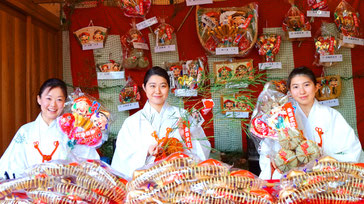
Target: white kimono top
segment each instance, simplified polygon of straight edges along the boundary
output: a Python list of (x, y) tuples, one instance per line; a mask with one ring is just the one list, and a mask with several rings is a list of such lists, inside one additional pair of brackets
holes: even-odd
[[(323, 154), (333, 157), (339, 161), (348, 162), (358, 162), (362, 151), (362, 147), (360, 142), (354, 131), (346, 121), (342, 115), (336, 110), (327, 106), (321, 105), (316, 99), (307, 118), (297, 102), (293, 101), (292, 103), (295, 109), (295, 114), (299, 129), (303, 130), (305, 136), (308, 140), (312, 140), (320, 144), (320, 138), (316, 128), (321, 128), (323, 133), (322, 138), (322, 148)], [(259, 177), (265, 179), (271, 179), (271, 173), (270, 160), (266, 156), (268, 153), (267, 147), (269, 146), (277, 151), (279, 150), (279, 144), (272, 144), (272, 142), (267, 140), (261, 143), (261, 153), (259, 163), (262, 171)], [(273, 179), (278, 179), (282, 176), (276, 170), (273, 174)]]
[[(183, 109), (178, 108), (165, 103), (160, 112), (160, 113), (150, 106), (149, 102), (147, 101), (142, 110), (139, 111), (125, 120), (118, 134), (115, 152), (112, 161), (111, 167), (128, 177), (131, 178), (134, 171), (139, 168), (154, 161), (154, 158), (150, 159), (147, 158), (148, 150), (150, 146), (158, 143), (152, 136), (152, 134), (155, 130), (159, 138), (163, 138), (166, 134), (167, 127), (175, 129), (169, 134), (169, 138), (173, 137), (182, 141), (182, 139), (177, 128), (177, 122), (180, 117), (184, 116), (187, 112)], [(196, 155), (202, 160), (206, 160), (209, 156), (210, 150), (211, 150), (210, 145), (202, 128), (194, 123), (192, 118), (189, 117), (191, 124), (190, 133), (191, 131), (192, 146), (191, 152)]]
[[(5, 178), (4, 173), (7, 172), (12, 179), (15, 173), (15, 177), (19, 177), (22, 172), (33, 165), (42, 163), (43, 158), (39, 152), (34, 146), (34, 142), (38, 142), (38, 146), (43, 155), (51, 155), (54, 150), (55, 151), (52, 157), (52, 160), (61, 159), (68, 159), (70, 150), (67, 146), (68, 137), (60, 131), (57, 121), (56, 119), (48, 126), (40, 114), (39, 114), (35, 121), (25, 124), (19, 129), (5, 152), (0, 159), (0, 177)], [(72, 151), (76, 156), (91, 159), (98, 159), (100, 158), (96, 150), (78, 145), (77, 144)], [(57, 140), (59, 144), (56, 150), (55, 150), (55, 143)]]

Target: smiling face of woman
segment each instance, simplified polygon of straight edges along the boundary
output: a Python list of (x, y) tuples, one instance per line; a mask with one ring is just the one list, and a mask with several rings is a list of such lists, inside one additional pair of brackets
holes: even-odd
[(314, 84), (314, 83), (308, 76), (301, 74), (302, 75), (297, 75), (292, 78), (290, 86), (290, 91), (292, 96), (299, 104), (301, 108), (307, 108), (311, 109), (312, 106), (314, 102), (316, 91), (317, 93), (318, 87), (318, 86)]
[(146, 93), (146, 95), (151, 106), (157, 110), (159, 113), (162, 108), (164, 104), (168, 97), (169, 87), (167, 80), (165, 78), (158, 75), (152, 75), (148, 80), (145, 86), (143, 83), (143, 88)]
[(40, 96), (38, 94), (37, 99), (37, 101), (41, 108), (41, 114), (43, 119), (48, 125), (59, 116), (62, 112), (64, 108), (65, 101), (65, 97), (63, 92), (61, 88), (57, 87), (54, 88), (50, 90), (50, 88), (46, 88)]

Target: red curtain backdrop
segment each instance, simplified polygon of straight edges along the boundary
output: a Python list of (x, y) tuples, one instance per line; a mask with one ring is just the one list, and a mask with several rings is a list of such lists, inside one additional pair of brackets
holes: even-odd
[[(73, 14), (70, 17), (71, 22), (70, 33), (71, 57), (71, 62), (73, 82), (73, 86), (87, 87), (91, 88), (85, 91), (98, 98), (97, 89), (92, 88), (97, 86), (96, 70), (92, 51), (82, 51), (80, 46), (73, 35), (73, 32), (83, 27), (87, 27), (91, 19), (95, 26), (110, 27), (110, 35), (124, 35), (130, 28), (131, 18), (124, 16), (122, 10), (116, 7), (107, 7), (100, 5), (94, 8), (75, 9)], [(364, 73), (364, 46), (358, 46), (351, 50), (352, 57), (354, 90), (357, 116), (357, 126), (361, 143), (364, 144), (364, 88), (364, 81), (363, 77)], [(177, 37), (179, 56), (181, 60), (192, 59), (199, 57), (206, 56), (205, 52), (198, 39), (196, 30), (195, 15), (196, 7), (193, 10), (184, 23), (180, 30), (176, 33)], [(258, 11), (259, 17), (259, 33), (262, 33), (264, 27), (281, 27), (286, 13), (291, 6), (288, 1), (276, 0), (259, 0), (258, 3), (259, 7)], [(182, 4), (163, 6), (152, 6), (146, 18), (164, 16), (168, 17), (165, 22), (171, 25), (177, 30), (190, 9), (183, 2)], [(312, 65), (314, 58), (314, 47), (313, 38), (304, 42), (300, 46), (294, 41), (293, 45), (294, 63), (295, 67), (306, 66), (312, 69), (318, 77), (323, 70)], [(255, 1), (247, 0), (227, 0), (229, 1), (215, 2), (210, 5), (206, 5), (203, 7), (237, 7), (242, 6)], [(333, 22), (333, 13), (340, 0), (332, 0), (328, 2), (331, 14), (331, 18), (315, 18), (313, 25), (313, 34), (320, 27), (322, 20)], [(363, 28), (364, 18), (364, 3), (359, 0), (347, 0), (360, 14), (361, 27)], [(126, 70), (126, 76), (130, 76), (141, 86), (145, 71), (136, 71)], [(244, 58), (253, 58), (255, 67), (261, 60), (255, 48)], [(308, 8), (306, 0), (298, 0), (298, 7), (304, 11)], [(206, 135), (210, 136), (214, 135), (213, 126), (205, 128)], [(142, 30), (145, 39), (148, 36), (149, 28)], [(193, 102), (184, 101), (186, 107), (193, 105)], [(204, 117), (206, 121), (212, 118), (211, 113)], [(145, 95), (142, 95), (142, 103), (146, 101)], [(242, 135), (244, 142), (245, 140), (245, 134), (243, 130)], [(142, 21), (142, 19), (137, 19), (137, 23)], [(246, 148), (246, 142), (243, 143), (245, 150)], [(129, 111), (132, 114), (136, 111)], [(152, 27), (154, 29), (156, 25)]]

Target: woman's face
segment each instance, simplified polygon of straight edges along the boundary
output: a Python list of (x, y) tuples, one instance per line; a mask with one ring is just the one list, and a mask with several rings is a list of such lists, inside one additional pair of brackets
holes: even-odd
[(158, 75), (152, 75), (147, 82), (145, 87), (143, 83), (143, 88), (146, 93), (147, 99), (148, 97), (149, 103), (153, 106), (163, 106), (165, 102), (167, 99), (169, 90), (169, 86), (166, 79)]
[(290, 86), (290, 91), (293, 98), (301, 105), (312, 105), (314, 102), (315, 95), (318, 89), (318, 86), (314, 84), (314, 83), (308, 76), (304, 75), (296, 75), (296, 76), (292, 78)]
[(65, 101), (65, 97), (61, 88), (57, 87), (56, 87), (51, 90), (50, 91), (50, 87), (49, 87), (44, 90), (44, 91), (40, 97), (38, 94), (37, 99), (38, 103), (41, 107), (41, 113), (43, 118), (47, 124), (49, 124), (61, 114), (64, 108)]

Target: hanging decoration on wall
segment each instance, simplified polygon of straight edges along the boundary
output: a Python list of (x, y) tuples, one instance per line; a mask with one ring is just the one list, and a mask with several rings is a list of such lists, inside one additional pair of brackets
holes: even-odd
[(282, 28), (286, 35), (286, 38), (291, 40), (294, 41), (302, 41), (306, 38), (312, 37), (311, 36), (311, 26), (308, 20), (304, 15), (304, 13), (299, 10), (295, 5), (292, 5), (288, 12), (287, 13), (282, 25)]
[(255, 43), (257, 38), (258, 26), (258, 5), (255, 3), (251, 3), (243, 7), (219, 8), (204, 8), (197, 5), (196, 14), (196, 23), (198, 36), (202, 45), (209, 54), (216, 55), (246, 56)]
[(333, 99), (337, 99), (341, 94), (342, 86), (341, 79), (339, 75), (334, 75), (336, 76), (328, 76), (320, 77), (316, 79), (318, 83), (319, 89), (316, 93), (316, 99), (320, 101), (330, 100)]
[(141, 32), (136, 28), (135, 19), (133, 19), (132, 22), (132, 27), (126, 34), (121, 37), (121, 39), (123, 50), (123, 67), (127, 69), (144, 69), (148, 67), (150, 63), (148, 58), (146, 55), (144, 50), (149, 50), (148, 44), (146, 42)]
[(144, 18), (149, 11), (151, 4), (151, 0), (118, 0), (119, 4), (123, 10), (124, 11), (124, 15), (128, 17), (139, 17)]
[(74, 34), (76, 38), (80, 44), (82, 48), (82, 50), (89, 50), (103, 48), (108, 34), (108, 28), (103, 27), (99, 26), (94, 26), (93, 22), (91, 20), (88, 26), (80, 29), (74, 32)]
[(363, 40), (363, 39), (359, 40), (358, 38), (360, 35), (360, 26), (359, 13), (358, 13), (344, 0), (342, 0), (337, 7), (334, 14), (334, 21), (338, 28), (340, 33), (339, 40), (339, 47), (344, 46), (342, 47), (354, 48), (356, 43), (357, 44), (362, 44)]
[(280, 62), (276, 62), (275, 59), (275, 55), (278, 54), (280, 48), (281, 42), (281, 36), (271, 33), (267, 33), (260, 35), (257, 41), (256, 46), (258, 48), (258, 52), (263, 58), (263, 63), (259, 63), (259, 68), (260, 70), (273, 69), (281, 69), (282, 67), (282, 63)]
[(251, 105), (254, 105), (250, 103), (251, 99), (251, 96), (243, 93), (234, 93), (236, 94), (228, 95), (222, 95), (221, 98), (221, 109), (222, 113), (227, 115), (227, 117), (242, 118), (248, 118), (253, 106)]
[(139, 108), (139, 102), (141, 97), (138, 86), (137, 85), (135, 81), (130, 77), (129, 76), (126, 84), (120, 92), (119, 96), (119, 100), (121, 104), (118, 107), (119, 112), (128, 110), (135, 109)]
[(123, 79), (125, 74), (121, 65), (121, 64), (111, 59), (112, 52), (109, 55), (109, 62), (105, 63), (101, 63), (96, 66), (98, 70), (97, 74), (97, 78), (98, 80), (113, 79)]
[(154, 31), (156, 43), (155, 41), (155, 50), (154, 50), (156, 53), (161, 52), (171, 51), (175, 51), (176, 49), (174, 44), (172, 44), (173, 38), (174, 28), (170, 25), (166, 23), (164, 18), (160, 18), (160, 23), (156, 29)]
[(274, 62), (275, 60), (275, 55), (279, 52), (281, 41), (281, 36), (275, 34), (271, 34), (265, 33), (267, 34), (262, 34), (258, 39), (256, 44), (257, 46), (259, 55), (263, 56), (263, 60), (266, 62)]
[[(252, 59), (244, 59), (242, 60), (237, 60), (230, 62), (231, 61), (216, 62), (214, 63), (214, 67), (215, 83), (226, 84), (224, 83), (236, 81), (237, 82), (241, 81), (242, 79), (246, 79), (250, 80), (254, 78), (254, 74), (253, 61)], [(244, 83), (240, 84), (245, 87), (248, 85)]]
[(198, 92), (198, 88), (201, 86), (206, 75), (206, 69), (205, 71), (206, 63), (206, 59), (202, 58), (199, 58), (195, 60), (180, 61), (178, 62), (165, 62), (165, 68), (167, 69), (170, 79), (170, 87), (173, 93), (177, 96), (186, 97), (193, 96), (197, 96)]
[(97, 69), (98, 68), (100, 72), (113, 72), (122, 71), (122, 69), (121, 64), (114, 61), (115, 60), (110, 60), (108, 63), (100, 64), (97, 65)]
[(314, 63), (317, 67), (318, 66), (330, 67), (336, 63), (334, 62), (342, 61), (342, 55), (335, 55), (335, 53), (338, 47), (336, 46), (338, 45), (337, 41), (334, 36), (328, 35), (321, 35), (314, 39), (315, 41), (315, 59)]

